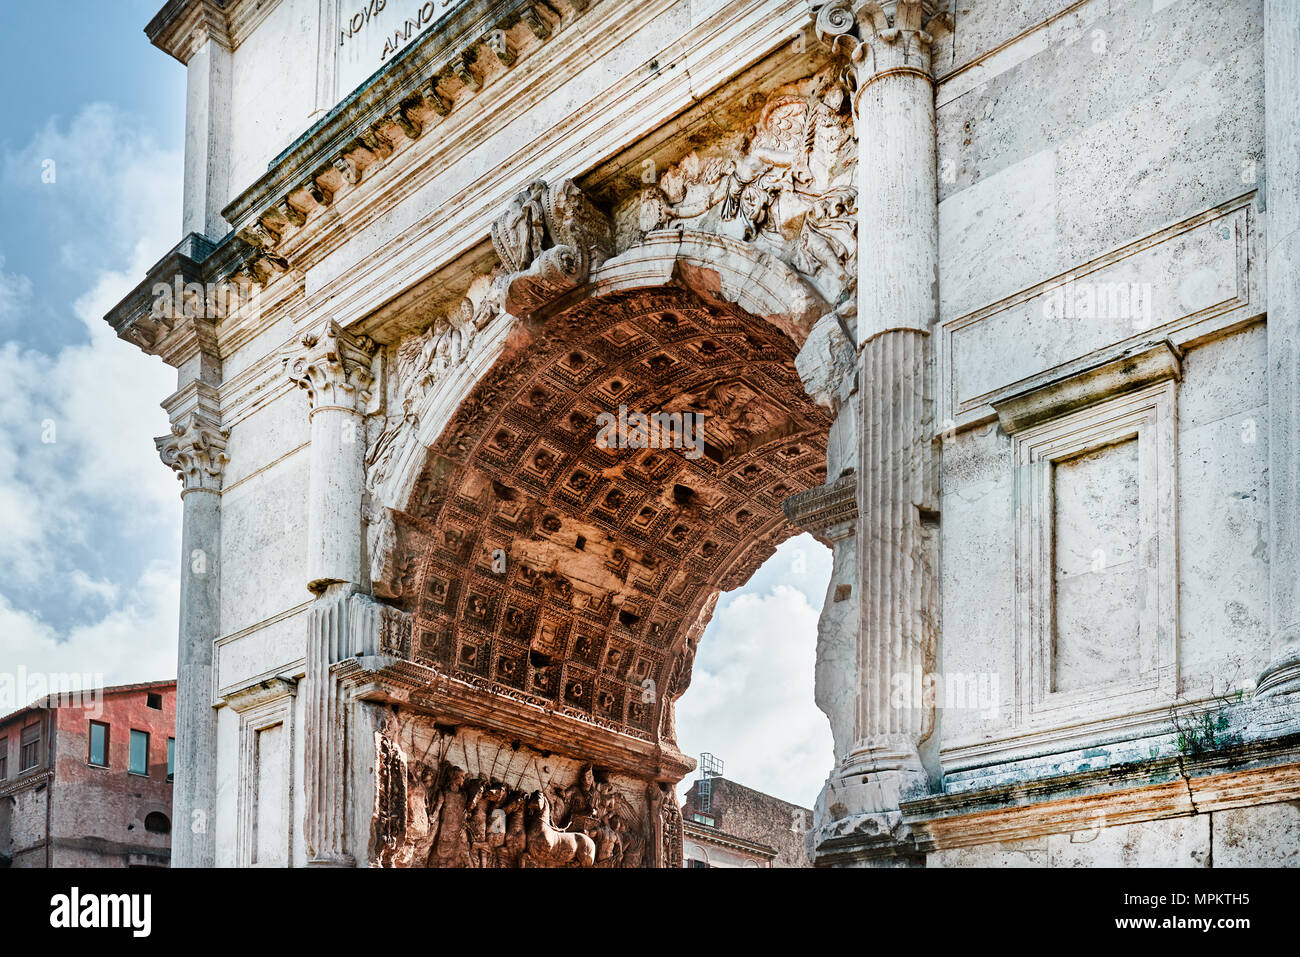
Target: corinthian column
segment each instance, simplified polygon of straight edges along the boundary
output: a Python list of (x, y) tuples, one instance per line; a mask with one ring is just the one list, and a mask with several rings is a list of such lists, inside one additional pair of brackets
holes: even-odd
[(1272, 658), (1258, 682), (1258, 694), (1270, 695), (1300, 690), (1300, 500), (1300, 17), (1292, 0), (1267, 0), (1265, 7), (1265, 138), (1267, 317), (1269, 376), (1270, 535), (1269, 539)]
[(932, 31), (947, 20), (929, 0), (834, 0), (817, 8), (816, 31), (835, 54), (845, 57), (856, 81), (854, 103), (858, 137), (858, 373), (860, 406), (857, 477), (858, 687), (852, 746), (840, 764), (838, 778), (852, 792), (838, 795), (839, 803), (861, 813), (894, 811), (900, 800), (929, 790), (918, 747), (932, 729), (932, 710), (916, 693), (934, 667), (937, 615), (934, 576), (937, 510), (931, 377), (931, 329), (937, 318), (938, 241), (935, 108), (931, 63)]
[(374, 381), (371, 364), (377, 346), (366, 336), (353, 336), (331, 321), (323, 334), (304, 337), (302, 351), (284, 360), (286, 375), (309, 394), (311, 431), (307, 560), (307, 588), (318, 595), (335, 583), (360, 583), (362, 566), (362, 510), (365, 445), (363, 419)]
[(347, 865), (355, 863), (346, 843), (346, 721), (344, 697), (330, 667), (352, 653), (349, 598), (362, 580), (362, 517), (365, 445), (363, 419), (374, 381), (371, 364), (377, 346), (366, 337), (352, 335), (330, 321), (323, 334), (304, 337), (302, 351), (283, 360), (288, 377), (308, 392), (311, 404), (311, 431), (307, 557), (307, 588), (319, 596), (308, 614), (307, 674), (305, 684), (305, 787), (304, 834), (310, 861), (314, 865)]
[[(183, 484), (182, 576), (181, 580), (173, 799), (172, 867), (210, 867), (215, 865), (213, 802), (215, 791), (216, 715), (213, 706), (212, 666), (214, 641), (219, 637), (220, 494), (229, 433), (220, 429), (214, 401), (201, 404), (173, 424), (171, 434), (154, 440), (164, 463), (176, 471)], [(214, 390), (198, 390), (198, 396), (214, 399)]]

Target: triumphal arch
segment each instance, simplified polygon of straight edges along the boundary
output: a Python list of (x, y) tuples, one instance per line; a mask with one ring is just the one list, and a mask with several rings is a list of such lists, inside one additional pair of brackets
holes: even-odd
[(818, 864), (1295, 863), (1300, 852), (1300, 604), (1295, 537), (1300, 505), (1300, 26), (1290, 0), (169, 0), (145, 32), (187, 69), (184, 237), (108, 317), (120, 337), (178, 369), (160, 456), (181, 478), (184, 528), (174, 845), (177, 865), (680, 867), (682, 822), (674, 788), (694, 765), (677, 747), (673, 715), (719, 593), (743, 584), (784, 538), (807, 530), (833, 550), (834, 568), (819, 626), (816, 690), (836, 747), (808, 841)]

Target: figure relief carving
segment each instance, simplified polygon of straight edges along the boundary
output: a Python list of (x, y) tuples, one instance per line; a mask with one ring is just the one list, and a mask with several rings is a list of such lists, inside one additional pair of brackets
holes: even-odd
[(830, 302), (838, 302), (856, 271), (856, 162), (850, 90), (837, 69), (830, 69), (812, 78), (782, 88), (767, 98), (754, 123), (743, 135), (729, 137), (706, 149), (692, 152), (661, 176), (656, 186), (642, 192), (639, 218), (641, 229), (686, 227), (718, 233), (761, 245), (808, 276)]
[[(496, 774), (497, 761), (473, 774), (444, 756), (411, 760), (388, 730), (376, 733), (376, 787), (371, 829), (374, 861), (382, 867), (458, 867), (481, 868), (545, 867), (631, 867), (656, 866), (646, 855), (647, 844), (656, 834), (647, 833), (645, 811), (638, 811), (603, 771), (585, 764), (571, 784), (561, 785), (543, 777), (546, 771), (526, 749), (506, 749), (506, 769)], [(509, 768), (521, 754), (527, 759), (514, 775)], [(478, 753), (465, 749), (466, 758)]]
[(600, 265), (613, 251), (613, 229), (608, 217), (587, 198), (572, 179), (552, 186), (539, 179), (517, 194), (491, 228), (492, 243), (505, 271), (494, 283), (494, 308), (515, 315), (525, 315), (586, 282), (592, 269)]
[[(440, 317), (420, 333), (403, 340), (396, 350), (394, 369), (395, 381), (392, 410), (386, 420), (381, 420), (379, 432), (368, 444), (366, 459), (367, 488), (375, 502), (380, 499), (377, 493), (397, 468), (403, 452), (417, 434), (422, 412), (438, 383), (463, 362), (471, 350), (477, 333), (490, 317), (488, 307), (476, 308), (472, 300), (466, 298), (445, 316)], [(377, 561), (371, 568), (377, 570), (384, 563), (382, 532), (374, 527), (379, 518), (374, 516), (371, 523), (371, 554)], [(381, 573), (373, 575), (377, 579), (384, 577)]]

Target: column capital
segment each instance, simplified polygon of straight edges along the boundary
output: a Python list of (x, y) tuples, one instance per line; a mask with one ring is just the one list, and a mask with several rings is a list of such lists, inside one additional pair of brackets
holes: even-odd
[(155, 445), (163, 462), (175, 471), (183, 484), (182, 495), (193, 490), (220, 492), (225, 468), (229, 461), (226, 449), (230, 433), (221, 429), (216, 419), (194, 410), (172, 424), (171, 434), (156, 438)]
[(931, 78), (931, 48), (937, 32), (952, 30), (952, 17), (934, 0), (812, 0), (810, 5), (818, 38), (836, 54), (846, 56), (855, 66), (860, 90), (879, 77), (893, 73), (915, 73)]
[(301, 339), (301, 348), (283, 357), (284, 370), (289, 379), (309, 394), (313, 413), (323, 408), (338, 408), (362, 414), (370, 400), (375, 379), (371, 366), (373, 358), (378, 348), (376, 343), (367, 336), (350, 334), (336, 322), (330, 321), (321, 333), (310, 333)]

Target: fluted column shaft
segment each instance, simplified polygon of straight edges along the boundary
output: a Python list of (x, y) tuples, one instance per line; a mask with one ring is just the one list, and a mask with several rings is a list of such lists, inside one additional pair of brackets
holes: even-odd
[(884, 804), (925, 785), (918, 745), (932, 730), (932, 711), (909, 693), (934, 666), (937, 614), (934, 577), (937, 507), (929, 334), (937, 316), (938, 234), (935, 107), (930, 52), (933, 28), (947, 22), (928, 0), (833, 0), (818, 11), (817, 32), (835, 53), (847, 57), (856, 81), (854, 105), (858, 136), (858, 378), (860, 394), (857, 543), (860, 617), (857, 664), (860, 680), (854, 718), (854, 744), (840, 766), (841, 778), (876, 772), (900, 772), (898, 785), (882, 790)]
[(220, 632), (220, 600), (221, 482), (227, 460), (225, 450), (228, 433), (220, 429), (214, 409), (189, 413), (173, 425), (172, 434), (155, 440), (161, 457), (183, 482), (182, 570), (180, 599), (173, 797), (172, 867), (211, 867), (215, 865), (214, 801), (216, 786), (216, 713), (213, 707), (213, 649)]
[(304, 736), (305, 837), (310, 863), (318, 865), (347, 865), (355, 863), (347, 842), (347, 707), (331, 666), (354, 653), (349, 599), (363, 580), (362, 553), (365, 440), (364, 417), (374, 380), (371, 363), (376, 347), (369, 339), (353, 335), (330, 322), (322, 334), (304, 337), (301, 349), (283, 360), (288, 377), (307, 392), (312, 404), (306, 587), (319, 596), (308, 614)]
[(1259, 679), (1258, 693), (1268, 695), (1300, 690), (1300, 17), (1292, 0), (1267, 0), (1265, 7), (1265, 141), (1267, 324), (1269, 375), (1270, 576), (1271, 660)]

